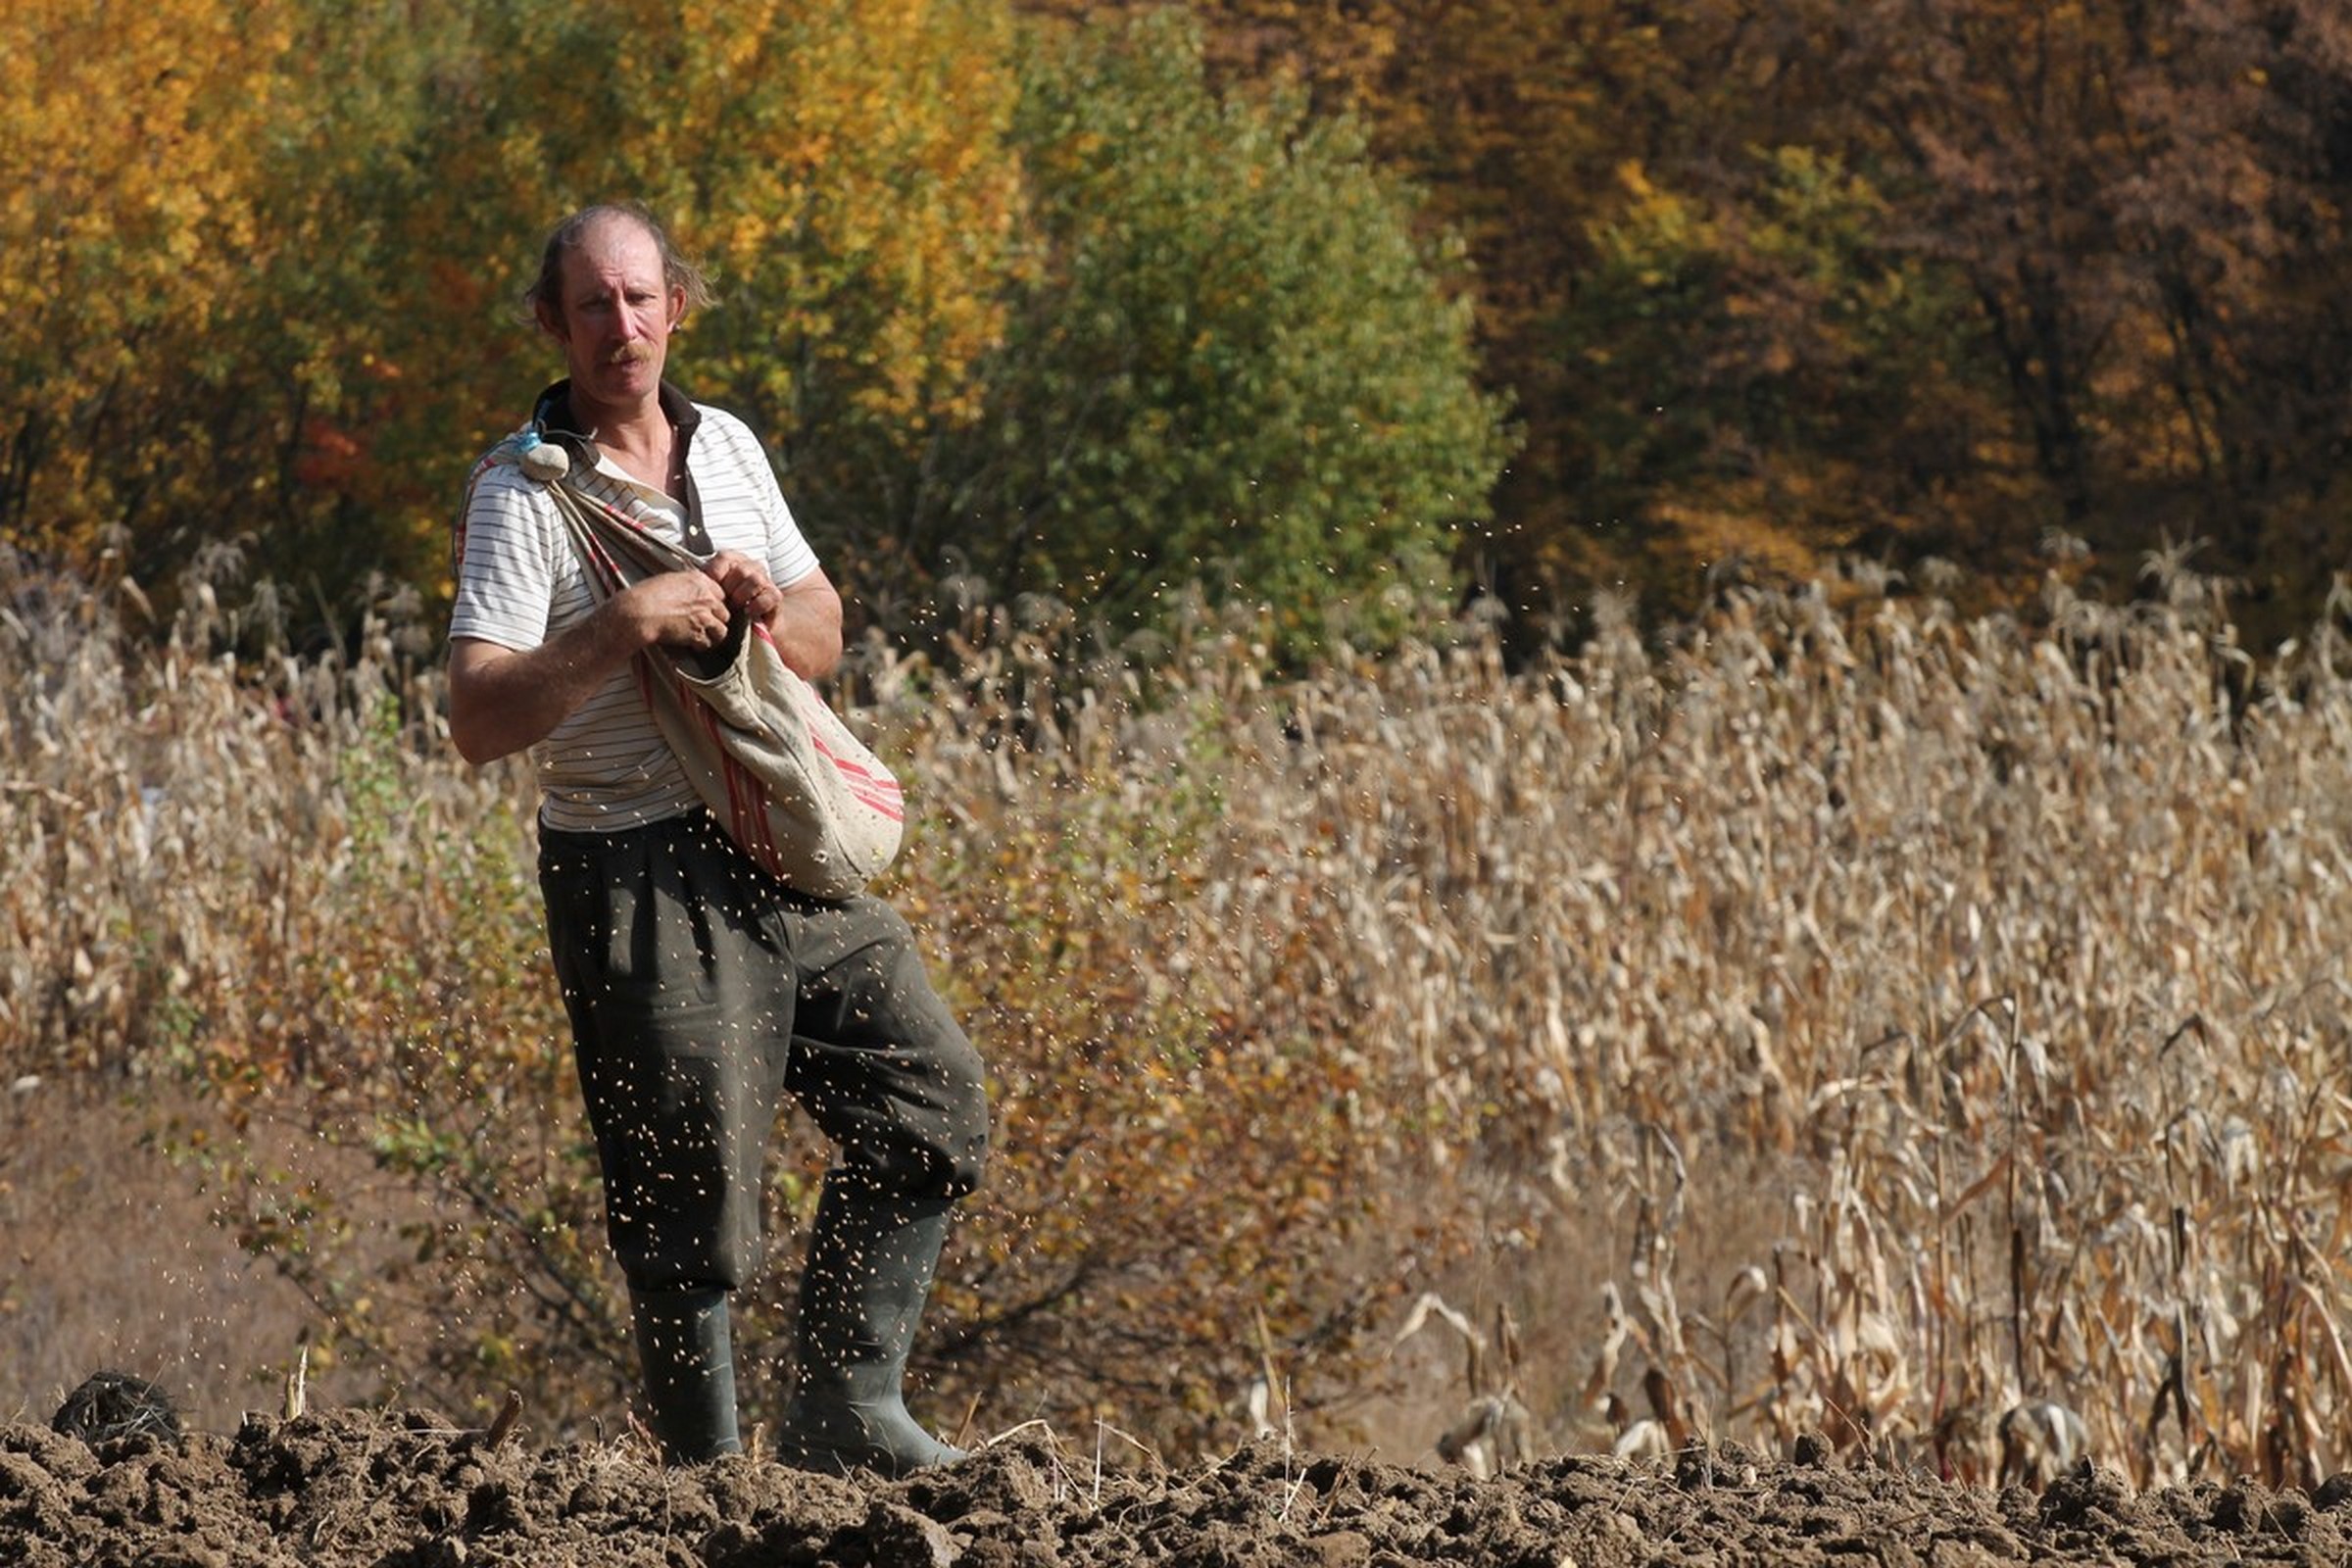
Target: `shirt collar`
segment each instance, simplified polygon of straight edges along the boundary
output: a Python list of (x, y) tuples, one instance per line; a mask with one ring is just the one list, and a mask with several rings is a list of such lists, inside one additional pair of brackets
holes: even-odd
[[(579, 429), (570, 402), (571, 382), (564, 377), (548, 386), (535, 401), (531, 422), (534, 427), (546, 432), (568, 434), (585, 440), (590, 433)], [(661, 409), (683, 442), (689, 441), (700, 421), (700, 407), (664, 379), (657, 390)]]

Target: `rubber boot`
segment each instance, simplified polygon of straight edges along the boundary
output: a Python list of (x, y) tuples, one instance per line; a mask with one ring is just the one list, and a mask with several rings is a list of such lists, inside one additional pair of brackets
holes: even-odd
[(894, 1478), (962, 1459), (966, 1453), (937, 1440), (910, 1416), (902, 1400), (905, 1366), (951, 1221), (952, 1199), (910, 1200), (877, 1196), (828, 1177), (821, 1195), (801, 1292), (796, 1387), (781, 1423), (778, 1458), (800, 1468), (835, 1473), (864, 1468)]
[(632, 1315), (651, 1425), (668, 1460), (674, 1464), (697, 1464), (740, 1449), (727, 1292), (715, 1288), (632, 1292)]

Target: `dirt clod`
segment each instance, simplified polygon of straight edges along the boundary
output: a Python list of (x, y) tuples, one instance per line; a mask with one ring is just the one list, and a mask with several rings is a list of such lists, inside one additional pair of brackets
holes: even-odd
[(102, 1370), (92, 1374), (69, 1396), (50, 1424), (57, 1433), (79, 1438), (94, 1446), (116, 1439), (150, 1437), (176, 1446), (182, 1439), (180, 1419), (169, 1396), (155, 1384), (119, 1371)]

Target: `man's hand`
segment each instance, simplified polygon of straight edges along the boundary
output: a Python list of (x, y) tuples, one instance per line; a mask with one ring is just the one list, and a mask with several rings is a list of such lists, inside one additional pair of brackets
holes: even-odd
[(767, 621), (781, 602), (781, 591), (774, 586), (764, 565), (753, 558), (734, 551), (723, 551), (713, 555), (704, 566), (708, 576), (722, 592), (728, 605), (761, 622)]
[(705, 650), (724, 641), (730, 617), (732, 597), (712, 575), (682, 570), (661, 572), (615, 594), (610, 604), (636, 631), (640, 646), (658, 644), (685, 650)]
[(764, 624), (785, 662), (806, 679), (818, 680), (836, 668), (841, 655), (841, 607), (838, 593), (820, 568), (783, 588), (775, 586), (761, 561), (736, 552), (722, 550), (705, 564), (709, 579), (718, 586), (729, 606)]

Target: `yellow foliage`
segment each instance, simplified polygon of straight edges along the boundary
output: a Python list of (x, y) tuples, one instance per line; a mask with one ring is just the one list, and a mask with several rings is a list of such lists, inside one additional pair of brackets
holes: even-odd
[(4, 520), (36, 530), (27, 543), (65, 544), (125, 517), (126, 500), (172, 466), (134, 449), (152, 431), (147, 409), (191, 360), (235, 352), (210, 336), (248, 302), (262, 234), (254, 211), (288, 80), (291, 8), (277, 1), (177, 0), (171, 5), (22, 0), (0, 10), (0, 447), (12, 453)]
[(995, 341), (1020, 180), (1000, 137), (1010, 104), (1007, 19), (995, 0), (876, 0), (809, 6), (466, 6), (451, 0), (351, 10), (317, 0), (178, 0), (147, 7), (28, 0), (0, 14), (0, 519), (10, 542), (85, 563), (111, 545), (163, 584), (207, 541), (250, 537), (293, 579), (318, 573), (337, 589), (370, 564), (421, 581), (441, 556), (452, 486), (471, 452), (513, 422), (557, 363), (513, 309), (543, 233), (570, 208), (593, 200), (643, 199), (719, 273), (723, 303), (681, 346), (678, 378), (697, 393), (738, 407), (781, 445), (808, 424), (887, 432), (970, 412), (969, 363)]
[(692, 375), (721, 383), (769, 422), (787, 417), (817, 378), (864, 415), (903, 421), (969, 409), (963, 370), (1000, 331), (999, 285), (1019, 201), (1018, 168), (1000, 146), (1011, 103), (1008, 22), (1001, 6), (969, 0), (845, 0), (791, 7), (771, 2), (748, 6), (688, 5), (673, 22), (641, 7), (583, 57), (530, 63), (531, 73), (593, 70), (601, 90), (573, 99), (547, 93), (530, 131), (556, 175), (552, 184), (579, 201), (633, 196), (650, 201), (717, 276), (723, 305), (693, 340)]

